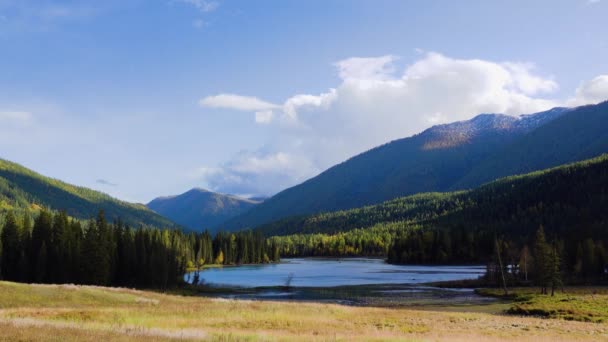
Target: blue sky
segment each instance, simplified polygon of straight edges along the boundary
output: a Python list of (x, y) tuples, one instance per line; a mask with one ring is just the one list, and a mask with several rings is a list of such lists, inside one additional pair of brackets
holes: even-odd
[(195, 186), (242, 195), (271, 194), (302, 181), (351, 156), (382, 143), (419, 132), (433, 124), (471, 118), (480, 112), (502, 112), (515, 115), (561, 106), (599, 102), (608, 98), (608, 1), (423, 1), (355, 0), (293, 1), (113, 0), (101, 1), (0, 0), (0, 157), (20, 163), (46, 175), (103, 191), (130, 201), (146, 202), (157, 196), (181, 193)]

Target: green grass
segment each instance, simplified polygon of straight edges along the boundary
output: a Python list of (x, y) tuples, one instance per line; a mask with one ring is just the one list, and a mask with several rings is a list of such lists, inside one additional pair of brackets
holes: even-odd
[(129, 305), (148, 301), (148, 299), (138, 295), (138, 292), (125, 289), (117, 290), (108, 290), (112, 288), (94, 287), (90, 286), (86, 287), (71, 285), (41, 285), (31, 286), (9, 282), (0, 282), (0, 309), (19, 307), (42, 307), (47, 308), (71, 306), (72, 307), (94, 307), (104, 305), (110, 306)]
[[(510, 289), (510, 293), (507, 297), (515, 301), (505, 312), (509, 314), (529, 316), (535, 316), (587, 322), (604, 323), (608, 322), (608, 287), (568, 287), (561, 291), (556, 291), (554, 296), (540, 294), (538, 288), (520, 288)], [(481, 289), (477, 291), (481, 294), (504, 297), (501, 289)]]

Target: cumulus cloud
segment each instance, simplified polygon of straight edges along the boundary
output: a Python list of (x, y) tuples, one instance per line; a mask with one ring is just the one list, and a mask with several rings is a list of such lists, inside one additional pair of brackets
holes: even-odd
[(278, 108), (279, 106), (259, 99), (255, 97), (247, 96), (243, 96), (232, 94), (220, 94), (215, 96), (210, 96), (200, 100), (199, 103), (202, 106), (215, 108), (231, 109), (245, 111), (263, 111), (271, 109)]
[(293, 185), (293, 181), (299, 182), (304, 181), (314, 167), (308, 158), (282, 152), (271, 153), (259, 152), (242, 152), (220, 167), (203, 167), (199, 171), (209, 188), (224, 193), (254, 196), (268, 193), (268, 182), (272, 182), (275, 189), (281, 189)]
[[(286, 187), (294, 185), (351, 156), (392, 140), (409, 136), (436, 124), (468, 119), (480, 113), (501, 113), (516, 115), (546, 110), (565, 103), (544, 97), (559, 88), (551, 76), (540, 75), (531, 63), (505, 62), (501, 63), (476, 59), (454, 59), (438, 53), (429, 52), (421, 55), (419, 59), (402, 70), (398, 70), (395, 65), (396, 57), (389, 55), (372, 58), (349, 58), (334, 64), (341, 80), (337, 86), (319, 94), (295, 94), (279, 105), (258, 98), (227, 94), (206, 97), (200, 101), (201, 106), (246, 111), (255, 114), (255, 121), (275, 129), (263, 149), (242, 153), (202, 178), (213, 190), (231, 193), (273, 194)], [(607, 84), (605, 78), (599, 78), (582, 85), (576, 93), (581, 102), (601, 98)]]
[(385, 80), (393, 78), (394, 71), (393, 62), (398, 58), (391, 55), (372, 58), (366, 58), (354, 57), (340, 61), (334, 64), (337, 67), (340, 78), (344, 80), (354, 79), (365, 80)]
[(597, 103), (608, 100), (608, 75), (600, 75), (587, 82), (583, 82), (576, 90), (575, 97), (568, 101), (568, 105), (574, 106), (592, 103)]
[(504, 67), (509, 70), (512, 81), (512, 87), (527, 95), (535, 95), (539, 93), (546, 93), (554, 91), (558, 89), (557, 83), (552, 79), (547, 79), (533, 74), (532, 72), (535, 67), (533, 64), (527, 63), (503, 63)]

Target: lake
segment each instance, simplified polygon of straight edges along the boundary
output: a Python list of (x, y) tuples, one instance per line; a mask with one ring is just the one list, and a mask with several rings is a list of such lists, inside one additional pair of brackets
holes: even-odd
[[(440, 306), (448, 304), (453, 305), (478, 305), (492, 302), (495, 299), (477, 296), (472, 289), (446, 289), (425, 285), (431, 282), (475, 279), (484, 274), (485, 266), (428, 266), (396, 265), (386, 264), (383, 259), (363, 258), (331, 259), (325, 258), (295, 258), (283, 259), (281, 263), (262, 265), (248, 265), (207, 269), (200, 273), (201, 284), (217, 289), (208, 293), (209, 296), (236, 299), (277, 300), (296, 300), (372, 306)], [(192, 282), (193, 273), (186, 275), (186, 280)]]
[(200, 273), (201, 283), (210, 286), (251, 288), (262, 287), (285, 286), (290, 278), (292, 287), (331, 287), (353, 285), (390, 284), (416, 284), (432, 282), (471, 279), (475, 279), (484, 274), (486, 268), (482, 266), (428, 266), (394, 265), (385, 263), (383, 259), (363, 258), (331, 259), (320, 258), (297, 258), (292, 259), (285, 259), (279, 264), (249, 265), (207, 269)]

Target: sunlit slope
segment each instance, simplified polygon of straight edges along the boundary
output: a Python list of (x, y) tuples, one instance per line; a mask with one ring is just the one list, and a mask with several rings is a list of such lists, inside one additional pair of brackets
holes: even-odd
[(143, 224), (161, 227), (169, 227), (176, 226), (176, 224), (150, 210), (143, 205), (130, 203), (118, 200), (106, 194), (83, 187), (74, 186), (58, 180), (46, 177), (15, 163), (0, 159), (0, 209), (9, 209), (22, 210), (27, 208), (34, 209), (41, 207), (45, 207), (55, 210), (65, 210), (71, 216), (76, 218), (87, 219), (96, 215), (99, 210), (103, 209), (109, 219), (121, 218), (124, 222), (133, 225)]

